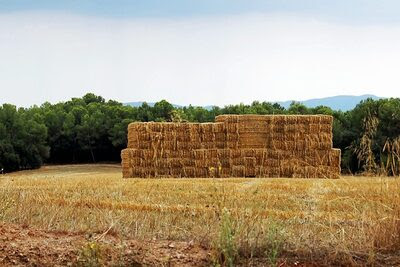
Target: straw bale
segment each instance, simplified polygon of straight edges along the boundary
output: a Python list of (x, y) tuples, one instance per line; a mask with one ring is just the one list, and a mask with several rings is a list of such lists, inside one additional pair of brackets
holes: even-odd
[(189, 142), (181, 142), (177, 141), (177, 149), (180, 150), (187, 150), (191, 149), (191, 143)]
[(201, 149), (202, 147), (202, 143), (200, 142), (191, 142), (191, 149), (193, 150), (197, 149)]
[(213, 133), (213, 127), (214, 123), (204, 123), (200, 124), (200, 125), (199, 129), (201, 133)]
[(202, 132), (200, 136), (201, 138), (201, 142), (214, 142), (216, 137), (215, 134), (216, 133), (210, 132)]
[(237, 123), (225, 123), (225, 130), (228, 134), (231, 133), (236, 133), (236, 135), (239, 131), (239, 127)]
[(126, 147), (131, 148), (139, 148), (139, 142), (137, 141), (135, 141), (128, 139), (128, 146)]
[(254, 157), (256, 153), (257, 149), (243, 149), (242, 152), (242, 156), (245, 157)]
[(246, 166), (245, 169), (245, 177), (256, 177), (256, 166)]
[(195, 177), (196, 175), (196, 168), (192, 167), (184, 167), (182, 171), (183, 175), (183, 177)]
[(200, 148), (203, 149), (215, 149), (216, 147), (216, 146), (215, 142), (209, 141), (207, 142), (203, 142), (199, 144), (201, 145)]
[(321, 116), (315, 115), (311, 116), (309, 116), (310, 118), (310, 124), (320, 124), (321, 122)]
[(209, 149), (205, 151), (207, 159), (208, 158), (217, 158), (218, 156), (218, 149)]
[(208, 177), (208, 169), (205, 167), (197, 167), (194, 169), (195, 177), (199, 177), (206, 178)]
[(239, 145), (238, 147), (238, 142), (226, 142), (226, 148), (231, 149), (238, 149)]
[(156, 164), (158, 167), (159, 168), (167, 168), (167, 169), (171, 167), (171, 165), (169, 159), (163, 158), (159, 159), (158, 159), (156, 163)]
[(320, 132), (323, 133), (332, 133), (332, 124), (321, 124), (320, 127)]
[(222, 122), (233, 123), (237, 123), (239, 118), (239, 116), (237, 115), (219, 115), (215, 117), (215, 122)]
[(321, 124), (325, 124), (332, 125), (333, 123), (333, 117), (328, 115), (320, 115), (320, 122)]
[(194, 166), (197, 168), (204, 168), (208, 167), (208, 163), (204, 160), (200, 160), (196, 159), (194, 161)]
[(244, 150), (238, 149), (228, 149), (230, 150), (230, 154), (231, 158), (237, 158), (242, 157), (243, 153)]
[(190, 124), (190, 129), (189, 131), (193, 133), (200, 133), (200, 131), (201, 123), (190, 123), (189, 126)]
[(183, 159), (177, 158), (169, 158), (171, 159), (167, 159), (168, 163), (168, 166), (171, 168), (179, 168), (183, 167), (182, 160)]
[(139, 122), (133, 122), (128, 125), (128, 130), (131, 131), (140, 131), (145, 130), (145, 123)]
[(278, 168), (280, 168), (279, 173), (280, 177), (292, 178), (294, 173), (293, 166), (292, 164), (288, 165), (283, 164)]
[(160, 167), (162, 168), (157, 168), (156, 171), (155, 176), (158, 177), (170, 177), (170, 169), (168, 168), (164, 168)]
[(240, 138), (239, 135), (240, 134), (235, 134), (229, 133), (227, 134), (226, 135), (226, 141), (229, 142), (238, 142)]
[(245, 177), (245, 167), (242, 165), (237, 165), (235, 166), (236, 165), (232, 166), (232, 177)]
[(288, 124), (284, 125), (284, 132), (288, 134), (291, 133), (296, 133), (297, 131), (297, 125), (294, 123), (290, 123), (292, 124)]
[(141, 149), (149, 149), (153, 146), (150, 146), (153, 144), (149, 141), (142, 141), (138, 143), (138, 148)]
[(128, 127), (128, 149), (121, 151), (123, 173), (124, 177), (224, 177), (232, 176), (237, 177), (249, 176), (264, 177), (337, 177), (340, 172), (340, 150), (332, 149), (332, 117), (323, 115), (298, 115), (294, 116), (280, 115), (275, 116), (267, 115), (222, 115), (216, 117), (216, 123), (157, 123), (153, 122), (145, 123), (131, 123)]
[(142, 158), (147, 160), (148, 159), (153, 159), (155, 156), (155, 151), (153, 150), (142, 150), (141, 155)]
[(332, 133), (321, 133), (317, 136), (319, 136), (319, 140), (320, 142), (332, 144), (333, 138)]
[(212, 123), (212, 131), (215, 133), (224, 133), (225, 131), (225, 127), (224, 123)]
[(220, 159), (229, 159), (231, 156), (231, 150), (227, 149), (217, 149), (217, 157)]
[(309, 126), (309, 132), (312, 134), (316, 134), (320, 133), (320, 130), (321, 124), (310, 123), (308, 126)]
[(303, 134), (308, 132), (308, 128), (307, 125), (302, 123), (303, 124), (296, 124), (295, 127), (296, 128), (295, 131), (297, 133)]
[(239, 123), (238, 124), (238, 131), (239, 133), (248, 132), (259, 132), (264, 133), (270, 129), (271, 128), (271, 124), (268, 124), (264, 122), (254, 121), (244, 121)]
[(272, 128), (271, 130), (275, 133), (277, 133), (281, 135), (285, 133), (285, 124), (280, 123), (278, 124), (273, 124), (271, 128)]
[(226, 146), (226, 142), (215, 142), (215, 148), (220, 149), (225, 149), (227, 145)]
[(232, 165), (233, 159), (227, 158), (219, 158), (219, 160), (221, 167), (231, 168), (229, 167)]
[(169, 158), (174, 157), (174, 153), (176, 153), (178, 152), (173, 150), (167, 149), (160, 148), (162, 149), (158, 152), (160, 152), (159, 154), (161, 158)]
[(143, 150), (139, 149), (126, 149), (128, 153), (129, 151), (129, 157), (142, 157), (143, 155)]
[(232, 165), (244, 165), (245, 163), (244, 157), (236, 157), (238, 158), (233, 158), (231, 159)]
[(281, 177), (280, 172), (280, 168), (278, 167), (272, 167), (265, 170), (266, 174), (267, 172), (267, 177), (275, 178), (277, 177)]
[(140, 163), (141, 164), (136, 166), (151, 168), (152, 169), (154, 169), (156, 167), (155, 162), (156, 161), (148, 160), (141, 160)]
[(164, 150), (173, 150), (171, 151), (177, 150), (177, 142), (175, 141), (162, 141), (160, 145), (160, 148)]
[(231, 168), (232, 167), (222, 167), (219, 171), (219, 177), (223, 178), (227, 178), (232, 177)]
[(187, 133), (190, 129), (190, 124), (186, 123), (175, 123), (174, 122), (176, 131), (179, 135), (179, 133)]
[(182, 166), (187, 167), (194, 167), (195, 165), (195, 160), (190, 158), (182, 158), (180, 159), (181, 161)]
[(284, 144), (284, 150), (291, 151), (295, 150), (296, 148), (296, 143), (293, 141), (286, 141), (282, 143)]
[(311, 118), (314, 116), (302, 115), (296, 115), (297, 119), (297, 121), (299, 124), (303, 124), (307, 125), (310, 124), (311, 120)]
[(191, 142), (195, 142), (200, 143), (201, 141), (201, 134), (197, 132), (189, 132), (189, 137)]
[(205, 160), (206, 156), (206, 151), (208, 150), (204, 149), (198, 149), (193, 151), (194, 153), (194, 158), (197, 160)]
[(175, 177), (179, 178), (183, 175), (182, 174), (183, 171), (181, 167), (172, 167), (168, 170), (170, 171), (170, 175), (173, 177)]
[(256, 158), (254, 157), (244, 157), (245, 166), (246, 170), (246, 176), (254, 176), (255, 174)]
[(226, 137), (226, 133), (222, 132), (216, 132), (214, 133), (215, 139), (215, 141), (218, 142), (225, 142), (227, 138)]
[(287, 122), (286, 120), (287, 125), (296, 125), (298, 122), (298, 117), (296, 116), (287, 116)]
[(194, 151), (192, 150), (179, 150), (178, 153), (179, 156), (177, 157), (184, 158), (189, 158), (193, 159), (193, 157)]
[(145, 161), (138, 157), (131, 157), (129, 160), (129, 165), (132, 166), (141, 166), (143, 161), (144, 163)]
[(341, 158), (341, 150), (339, 149), (331, 149), (329, 154), (328, 155), (328, 165), (335, 168), (339, 168), (339, 172), (340, 172)]
[(215, 158), (208, 157), (204, 160), (206, 164), (206, 166), (211, 167), (217, 167), (221, 165), (220, 161), (219, 159), (215, 157)]
[(149, 122), (151, 123), (148, 123), (148, 129), (153, 132), (161, 132), (163, 127), (163, 124), (153, 122)]
[(280, 160), (278, 159), (273, 159), (269, 158), (265, 160), (263, 166), (268, 167), (279, 167), (280, 165)]
[(121, 150), (121, 158), (128, 157), (130, 157), (132, 153), (131, 150), (132, 149), (127, 149), (129, 148)]

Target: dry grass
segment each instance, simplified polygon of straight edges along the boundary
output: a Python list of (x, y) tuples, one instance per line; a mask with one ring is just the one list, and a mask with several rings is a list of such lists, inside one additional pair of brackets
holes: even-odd
[(242, 257), (261, 257), (267, 249), (270, 226), (279, 226), (279, 236), (282, 244), (279, 253), (282, 257), (294, 258), (326, 264), (334, 263), (347, 265), (368, 264), (400, 264), (400, 180), (392, 178), (345, 177), (337, 180), (309, 179), (241, 179), (122, 179), (120, 166), (112, 165), (47, 166), (37, 171), (28, 171), (0, 176), (0, 221), (29, 225), (48, 230), (81, 231), (88, 233), (109, 231), (127, 238), (146, 239), (194, 240), (210, 247), (219, 234), (222, 214), (228, 211), (233, 227), (235, 246)]

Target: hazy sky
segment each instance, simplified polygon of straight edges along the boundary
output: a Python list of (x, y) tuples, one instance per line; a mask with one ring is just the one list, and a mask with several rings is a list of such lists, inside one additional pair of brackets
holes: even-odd
[(200, 0), (84, 1), (80, 0), (58, 1), (0, 0), (0, 103), (11, 103), (21, 106), (62, 101), (91, 92), (123, 102), (138, 101), (152, 102), (164, 99), (176, 104), (219, 105), (254, 101), (299, 100), (343, 94), (372, 94), (389, 97), (400, 97), (400, 1), (390, 0), (344, 0), (340, 1), (284, 0)]

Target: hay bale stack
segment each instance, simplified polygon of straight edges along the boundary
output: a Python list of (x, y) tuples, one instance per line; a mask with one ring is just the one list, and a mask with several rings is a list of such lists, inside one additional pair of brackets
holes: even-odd
[(123, 177), (254, 177), (273, 177), (338, 178), (340, 173), (340, 150), (332, 148), (332, 117), (323, 115), (302, 115), (298, 116), (286, 115), (222, 115), (216, 117), (215, 123), (158, 123), (154, 122), (138, 123), (131, 123), (128, 127), (128, 148), (122, 151), (121, 155), (122, 159)]

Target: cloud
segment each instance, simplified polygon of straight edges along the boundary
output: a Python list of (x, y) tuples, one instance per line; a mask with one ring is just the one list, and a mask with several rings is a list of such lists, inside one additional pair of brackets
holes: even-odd
[(155, 101), (166, 99), (173, 103), (202, 105), (215, 104), (221, 105), (241, 102), (248, 103), (254, 100), (268, 101), (294, 99), (298, 100), (342, 94), (357, 94), (372, 93), (382, 96), (399, 96), (400, 80), (398, 76), (400, 68), (400, 25), (345, 25), (286, 14), (278, 15), (255, 14), (155, 19), (151, 18), (128, 19), (104, 18), (49, 12), (25, 12), (0, 15), (0, 102), (9, 102), (24, 106), (41, 103), (47, 100), (52, 102), (66, 100), (74, 96), (80, 96), (89, 91), (124, 102), (140, 100)]

